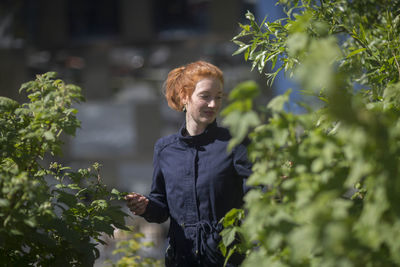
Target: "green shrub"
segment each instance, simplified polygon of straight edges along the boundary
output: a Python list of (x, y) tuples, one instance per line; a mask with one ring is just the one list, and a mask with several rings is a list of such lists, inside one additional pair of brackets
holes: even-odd
[[(400, 1), (376, 1), (372, 0), (352, 1), (343, 0), (327, 1), (286, 1), (278, 2), (285, 5), (287, 17), (277, 21), (258, 24), (251, 13), (246, 14), (249, 25), (241, 25), (242, 32), (232, 40), (239, 46), (237, 53), (243, 53), (246, 60), (252, 61), (252, 67), (264, 73), (268, 66), (266, 77), (271, 84), (279, 71), (296, 80), (304, 94), (316, 97), (319, 108), (306, 106), (304, 114), (293, 114), (285, 111), (284, 107), (289, 98), (290, 91), (273, 99), (266, 108), (254, 106), (253, 102), (257, 89), (254, 84), (248, 83), (237, 88), (231, 94), (231, 103), (224, 112), (226, 124), (232, 128), (233, 137), (232, 144), (239, 143), (248, 132), (251, 141), (249, 156), (254, 163), (253, 172), (247, 183), (254, 187), (245, 197), (245, 211), (233, 210), (224, 217), (222, 250), (228, 257), (235, 249), (247, 254), (244, 266), (400, 266), (400, 208), (400, 82)], [(233, 245), (234, 236), (240, 236), (243, 242)], [(233, 93), (244, 96), (239, 98), (232, 97)]]
[(89, 168), (74, 171), (70, 168), (54, 162), (44, 167), (46, 160), (61, 153), (62, 142), (59, 137), (63, 132), (72, 136), (80, 125), (75, 115), (77, 111), (72, 105), (83, 100), (79, 87), (64, 82), (55, 78), (55, 72), (38, 75), (36, 80), (23, 84), (21, 90), (27, 92), (30, 102), (21, 105), (10, 99), (0, 96), (0, 266), (92, 266), (99, 253), (96, 245), (103, 242), (100, 237), (104, 233), (112, 237), (115, 228), (127, 229), (124, 225), (124, 216), (127, 216), (113, 200), (121, 199), (123, 194), (115, 190), (109, 191), (101, 180), (99, 173), (100, 164), (96, 163)]
[(113, 251), (113, 255), (120, 255), (121, 257), (114, 263), (109, 260), (108, 262), (110, 266), (115, 267), (160, 267), (164, 266), (163, 260), (157, 259), (143, 255), (143, 248), (149, 248), (154, 246), (153, 242), (144, 242), (143, 239), (145, 237), (143, 233), (137, 232), (132, 226), (130, 231), (123, 231), (123, 238), (117, 242), (116, 247)]

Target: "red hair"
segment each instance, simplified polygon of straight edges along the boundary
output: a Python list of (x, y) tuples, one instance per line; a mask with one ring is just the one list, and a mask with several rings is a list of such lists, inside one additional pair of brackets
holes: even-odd
[(187, 97), (191, 97), (192, 94), (198, 81), (202, 79), (211, 77), (219, 80), (223, 86), (224, 81), (223, 76), (223, 72), (219, 68), (214, 65), (204, 61), (197, 61), (186, 65), (176, 68), (169, 72), (167, 79), (164, 84), (164, 92), (169, 106), (173, 109), (178, 111), (182, 111), (184, 106), (182, 100)]

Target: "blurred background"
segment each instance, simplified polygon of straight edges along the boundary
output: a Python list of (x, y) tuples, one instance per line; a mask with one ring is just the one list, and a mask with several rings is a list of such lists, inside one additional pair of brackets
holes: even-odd
[[(149, 192), (151, 182), (153, 145), (158, 138), (177, 131), (184, 119), (183, 114), (170, 110), (162, 93), (162, 85), (170, 70), (181, 65), (201, 59), (208, 61), (220, 67), (225, 75), (225, 91), (229, 92), (237, 83), (248, 79), (256, 80), (262, 88), (265, 104), (274, 94), (282, 92), (291, 86), (282, 76), (278, 77), (275, 88), (266, 88), (265, 79), (256, 71), (250, 72), (251, 65), (245, 62), (242, 55), (232, 56), (237, 46), (230, 41), (240, 30), (237, 23), (246, 23), (245, 14), (248, 10), (255, 14), (260, 23), (266, 15), (270, 21), (282, 17), (282, 10), (269, 0), (68, 0), (0, 0), (0, 94), (23, 102), (27, 100), (17, 92), (21, 84), (34, 79), (36, 74), (55, 70), (64, 81), (82, 86), (86, 101), (77, 107), (82, 125), (75, 138), (66, 139), (63, 157), (59, 161), (74, 168), (86, 167), (96, 161), (102, 164), (102, 178), (109, 187), (124, 191)], [(143, 223), (139, 216), (132, 219), (146, 236), (156, 244), (155, 249), (149, 249), (148, 254), (162, 258), (168, 224), (159, 225)], [(112, 240), (110, 246), (101, 248), (103, 254), (96, 264), (102, 267), (104, 258), (111, 258)]]

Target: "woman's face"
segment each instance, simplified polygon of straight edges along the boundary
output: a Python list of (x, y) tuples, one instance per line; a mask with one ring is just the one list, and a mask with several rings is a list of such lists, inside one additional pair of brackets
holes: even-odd
[(205, 126), (213, 122), (218, 114), (220, 109), (223, 95), (222, 86), (221, 82), (215, 78), (212, 77), (208, 78), (204, 78), (197, 82), (195, 89), (192, 94), (192, 96), (187, 98), (185, 102), (186, 106), (187, 118), (191, 120), (197, 124)]

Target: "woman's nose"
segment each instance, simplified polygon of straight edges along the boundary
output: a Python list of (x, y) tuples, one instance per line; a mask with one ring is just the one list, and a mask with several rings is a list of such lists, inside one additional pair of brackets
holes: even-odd
[(208, 104), (209, 107), (216, 107), (217, 105), (217, 104), (215, 99), (211, 99)]

